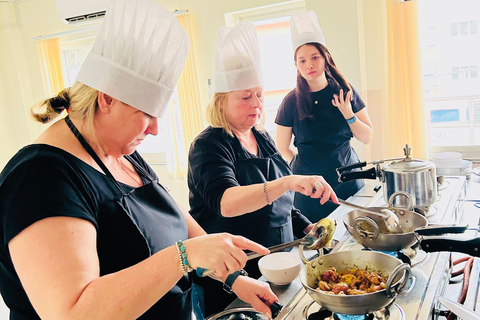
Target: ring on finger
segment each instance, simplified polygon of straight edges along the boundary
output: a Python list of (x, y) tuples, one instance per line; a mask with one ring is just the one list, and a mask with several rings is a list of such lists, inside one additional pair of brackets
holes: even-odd
[(314, 188), (315, 188), (322, 185), (323, 184), (319, 181), (315, 183)]

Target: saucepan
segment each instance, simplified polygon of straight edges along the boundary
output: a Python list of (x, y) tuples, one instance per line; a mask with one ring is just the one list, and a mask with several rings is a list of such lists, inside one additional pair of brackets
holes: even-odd
[[(393, 233), (382, 226), (383, 221), (379, 216), (360, 210), (355, 210), (351, 211), (344, 216), (343, 221), (346, 228), (349, 233), (356, 242), (370, 249), (382, 251), (397, 251), (411, 247), (420, 242), (425, 240), (422, 236), (437, 235), (448, 233), (462, 233), (467, 229), (468, 225), (428, 225), (428, 221), (423, 215), (411, 210), (411, 198), (409, 194), (404, 192), (396, 192), (389, 200), (390, 206), (387, 208), (392, 211), (398, 216), (400, 225), (402, 232), (398, 233)], [(396, 208), (392, 206), (393, 198), (399, 194), (403, 194), (409, 201), (407, 208)], [(380, 209), (374, 207), (373, 210)]]
[[(378, 178), (382, 183), (382, 188), (385, 201), (387, 201), (395, 192), (402, 191), (409, 193), (413, 198), (413, 208), (425, 209), (437, 201), (437, 186), (436, 167), (433, 162), (411, 158), (411, 147), (407, 145), (404, 148), (405, 157), (373, 161), (368, 163), (366, 162), (362, 162), (348, 166), (335, 169), (339, 177), (339, 182), (344, 182), (356, 179), (374, 179)], [(352, 169), (365, 167), (369, 163), (375, 166), (365, 171), (351, 171)], [(396, 199), (397, 206), (406, 206), (401, 202), (405, 199)], [(382, 166), (386, 162), (386, 164)]]
[[(342, 314), (355, 315), (367, 314), (381, 309), (392, 303), (398, 294), (403, 290), (411, 274), (411, 270), (409, 265), (392, 256), (380, 252), (368, 251), (343, 251), (341, 252), (331, 253), (314, 259), (305, 265), (300, 272), (300, 279), (303, 286), (308, 293), (317, 303), (333, 312)], [(386, 288), (375, 292), (356, 295), (341, 295), (329, 294), (325, 292), (316, 290), (318, 282), (318, 277), (332, 267), (335, 267), (337, 271), (353, 268), (379, 272), (388, 277)]]

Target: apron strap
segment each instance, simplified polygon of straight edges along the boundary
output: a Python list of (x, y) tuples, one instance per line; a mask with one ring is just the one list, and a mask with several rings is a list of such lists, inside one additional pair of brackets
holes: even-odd
[(86, 140), (73, 123), (68, 114), (65, 118), (66, 123), (74, 135), (85, 149), (95, 161), (103, 171), (108, 178), (113, 182), (115, 186), (119, 189), (122, 194), (125, 194), (125, 190), (122, 187), (107, 168)]

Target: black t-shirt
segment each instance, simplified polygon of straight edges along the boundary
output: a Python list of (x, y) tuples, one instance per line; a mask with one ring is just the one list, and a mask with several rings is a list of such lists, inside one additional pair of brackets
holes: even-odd
[[(220, 202), (225, 190), (231, 187), (251, 184), (248, 173), (239, 171), (239, 162), (253, 157), (246, 150), (242, 148), (237, 138), (229, 136), (222, 128), (216, 128), (208, 127), (198, 135), (191, 145), (189, 155), (188, 185), (190, 192), (190, 213), (207, 232), (217, 232), (224, 231), (249, 237), (253, 227), (263, 225), (264, 227), (279, 226), (292, 219), (295, 236), (303, 236), (303, 231), (310, 221), (293, 207), (293, 201), (278, 210), (273, 206), (260, 209), (255, 212), (232, 218), (225, 218), (221, 216)], [(268, 165), (277, 166), (287, 174), (291, 174), (291, 170), (285, 162), (279, 155), (273, 140), (267, 132), (252, 128), (259, 148), (259, 160), (279, 156)], [(274, 171), (274, 168), (263, 168), (264, 180), (254, 182), (259, 183), (270, 180), (268, 171)], [(275, 212), (261, 213), (264, 209), (271, 209)], [(251, 239), (255, 240), (256, 236), (252, 235)]]
[[(331, 103), (335, 92), (330, 85), (319, 91), (311, 93), (313, 115), (315, 116), (315, 120), (308, 119), (300, 120), (296, 103), (296, 94), (294, 90), (287, 94), (279, 108), (275, 122), (279, 125), (287, 127), (292, 127), (292, 132), (294, 135), (294, 145), (299, 149), (299, 154), (304, 146), (309, 146), (309, 150), (317, 150), (318, 153), (334, 150), (345, 142), (350, 140), (353, 136), (348, 124), (338, 108)], [(366, 106), (357, 91), (352, 86), (353, 96), (351, 103), (353, 112), (356, 113)]]
[[(7, 305), (11, 310), (11, 319), (39, 319), (30, 303), (15, 271), (8, 248), (8, 243), (21, 231), (37, 221), (48, 217), (65, 216), (83, 219), (92, 223), (97, 230), (97, 247), (99, 258), (101, 275), (112, 273), (131, 266), (149, 257), (151, 253), (144, 238), (128, 216), (119, 210), (116, 200), (120, 192), (108, 177), (66, 151), (47, 145), (36, 144), (24, 147), (8, 163), (0, 175), (0, 234), (2, 241), (0, 248), (0, 291)], [(167, 314), (179, 314), (171, 319), (189, 319), (190, 313), (182, 310), (190, 307), (189, 282), (183, 277), (162, 299), (143, 315), (140, 319), (152, 319)], [(177, 217), (182, 213), (175, 209), (176, 203), (167, 194), (165, 199), (161, 199), (158, 210)], [(176, 230), (162, 224), (160, 217), (158, 225), (152, 227), (153, 232), (164, 232), (174, 236), (178, 235), (178, 239), (185, 238), (186, 226)], [(155, 173), (136, 151), (131, 157), (147, 171), (150, 176), (156, 178)], [(134, 190), (131, 186), (120, 184), (127, 193)], [(153, 182), (139, 173), (145, 184)]]

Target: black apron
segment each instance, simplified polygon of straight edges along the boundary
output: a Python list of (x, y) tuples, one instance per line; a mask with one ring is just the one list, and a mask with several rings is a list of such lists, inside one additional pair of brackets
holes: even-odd
[[(97, 247), (102, 275), (118, 271), (131, 266), (165, 248), (173, 245), (176, 241), (189, 238), (186, 222), (180, 210), (165, 188), (130, 156), (124, 156), (132, 164), (143, 180), (147, 179), (143, 186), (127, 191), (113, 176), (78, 130), (67, 116), (65, 120), (70, 129), (85, 149), (92, 157), (119, 191), (115, 204), (116, 208), (113, 212), (122, 214), (115, 216), (99, 213), (99, 227), (97, 243)], [(184, 276), (177, 284), (143, 315), (138, 319), (191, 319), (192, 308), (189, 282)], [(127, 241), (131, 243), (125, 243), (125, 247), (132, 247), (131, 241), (136, 244), (133, 249), (137, 252), (127, 255), (112, 252), (113, 250), (122, 251), (122, 241)], [(112, 228), (123, 231), (127, 240), (109, 237)]]
[[(264, 207), (254, 212), (231, 218), (219, 217), (210, 221), (202, 222), (202, 226), (208, 233), (225, 232), (243, 236), (267, 247), (294, 240), (291, 214), (293, 207), (294, 191), (287, 191), (270, 205)], [(274, 180), (292, 174), (289, 166), (278, 152), (265, 158), (242, 157), (245, 152), (238, 139), (234, 139), (233, 147), (236, 155), (241, 157), (235, 161), (236, 177), (241, 186), (256, 184)], [(235, 299), (235, 295), (226, 293), (223, 289), (223, 284), (209, 278), (195, 278), (194, 282), (201, 286), (199, 290), (204, 292), (205, 316), (222, 311)], [(249, 260), (244, 269), (248, 272), (250, 277), (257, 279), (261, 276), (258, 266), (258, 259)], [(256, 135), (257, 142), (262, 138)]]
[[(337, 196), (342, 199), (346, 199), (354, 194), (364, 186), (364, 181), (360, 179), (341, 183), (338, 180), (338, 176), (336, 172), (336, 168), (346, 166), (357, 163), (360, 161), (355, 151), (350, 145), (350, 141), (346, 141), (338, 146), (336, 149), (326, 151), (322, 150), (308, 150), (310, 146), (300, 146), (303, 150), (296, 155), (291, 163), (292, 169), (296, 174), (307, 175), (322, 175), (334, 190)], [(294, 203), (296, 208), (300, 210), (304, 215), (312, 221), (317, 221), (328, 216), (333, 211), (339, 206), (328, 201), (325, 205), (320, 205), (319, 200), (311, 198), (300, 193), (296, 193)]]

